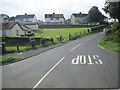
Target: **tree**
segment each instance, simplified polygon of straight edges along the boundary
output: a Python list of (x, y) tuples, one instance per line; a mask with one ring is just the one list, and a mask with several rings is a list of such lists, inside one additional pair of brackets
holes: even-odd
[(66, 19), (68, 20), (65, 20), (65, 24), (68, 25), (70, 25), (70, 19)]
[(120, 1), (118, 2), (106, 2), (104, 8), (102, 9), (106, 12), (104, 13), (108, 13), (109, 14), (111, 18), (116, 19), (120, 22)]
[(93, 23), (98, 22), (103, 22), (105, 17), (104, 18), (104, 14), (103, 16), (102, 14), (98, 9), (98, 7), (94, 6), (89, 10), (88, 17), (87, 15), (88, 22), (95, 22)]

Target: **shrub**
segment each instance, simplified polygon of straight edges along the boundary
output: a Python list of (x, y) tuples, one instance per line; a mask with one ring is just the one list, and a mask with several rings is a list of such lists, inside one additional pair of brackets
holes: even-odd
[(2, 53), (5, 53), (5, 49), (6, 43), (4, 42), (2, 42)]
[(54, 40), (55, 39), (51, 38), (51, 42), (54, 42)]
[(30, 42), (32, 46), (32, 48), (35, 48), (36, 42), (34, 39), (31, 39)]
[(46, 42), (46, 39), (44, 38), (43, 39), (42, 37), (41, 42), (43, 46)]
[(28, 33), (27, 36), (35, 36), (34, 33)]
[(21, 37), (26, 36), (24, 34), (20, 34)]
[(28, 33), (31, 33), (31, 31), (28, 31)]
[(99, 25), (101, 26), (98, 26), (91, 28), (92, 33), (93, 32), (98, 31), (102, 31), (105, 26), (103, 25)]

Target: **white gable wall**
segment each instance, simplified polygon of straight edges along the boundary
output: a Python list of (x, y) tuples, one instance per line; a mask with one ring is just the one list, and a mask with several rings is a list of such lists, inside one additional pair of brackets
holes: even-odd
[(15, 30), (18, 30), (18, 34), (20, 37), (20, 34), (25, 34), (25, 31), (22, 30), (18, 24), (16, 24), (11, 30), (11, 36), (17, 36), (17, 32), (16, 34), (17, 31)]

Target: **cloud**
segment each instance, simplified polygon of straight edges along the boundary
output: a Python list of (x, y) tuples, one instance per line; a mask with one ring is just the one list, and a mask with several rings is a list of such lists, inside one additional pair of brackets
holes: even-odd
[(34, 14), (32, 13), (36, 14), (37, 18), (43, 20), (44, 20), (44, 14), (49, 13), (54, 13), (52, 12), (59, 13), (63, 13), (65, 17), (65, 18), (69, 18), (72, 13), (77, 13), (81, 12), (84, 13), (88, 13), (89, 9), (93, 6), (98, 6), (101, 12), (104, 12), (100, 9), (104, 7), (104, 2), (106, 1), (102, 0), (0, 0), (0, 6), (2, 7), (1, 12), (2, 13), (8, 14), (10, 16), (15, 16), (19, 14), (25, 14), (23, 13)]

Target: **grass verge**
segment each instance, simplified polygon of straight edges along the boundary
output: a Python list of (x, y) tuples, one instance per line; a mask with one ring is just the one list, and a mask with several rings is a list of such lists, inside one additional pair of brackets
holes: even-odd
[(99, 42), (99, 45), (109, 50), (115, 51), (116, 52), (120, 52), (120, 50), (117, 48), (120, 47), (120, 44), (112, 40), (106, 41), (106, 36), (103, 36)]
[(0, 63), (4, 64), (9, 63), (11, 63), (18, 60), (22, 59), (24, 58), (16, 57), (6, 57), (2, 56), (1, 60), (2, 59), (0, 62)]
[(99, 45), (105, 48), (116, 52), (120, 52), (120, 48), (119, 50), (120, 44), (120, 36), (119, 38), (120, 34), (120, 28), (118, 31), (118, 28), (114, 26), (114, 27), (109, 28), (108, 32), (103, 36), (99, 42)]

